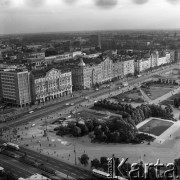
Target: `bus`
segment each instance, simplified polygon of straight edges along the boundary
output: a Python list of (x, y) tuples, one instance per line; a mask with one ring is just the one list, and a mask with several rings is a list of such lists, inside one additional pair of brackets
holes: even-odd
[(9, 142), (2, 144), (8, 148), (17, 150), (21, 149), (19, 147), (19, 145)]
[[(102, 179), (112, 179), (111, 176), (110, 178), (110, 174), (96, 169), (93, 169), (92, 172), (94, 176), (99, 178)], [(115, 180), (128, 180), (126, 178), (118, 176), (115, 176), (113, 179)]]
[(128, 82), (122, 82), (123, 87), (127, 87), (128, 86)]
[(108, 179), (110, 176), (110, 174), (96, 169), (93, 169), (92, 172), (94, 176), (104, 179)]

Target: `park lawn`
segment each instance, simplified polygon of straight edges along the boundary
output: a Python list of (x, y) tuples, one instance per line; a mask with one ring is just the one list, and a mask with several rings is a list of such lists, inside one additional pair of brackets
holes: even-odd
[(162, 105), (168, 105), (166, 104), (173, 105), (174, 105), (174, 99), (176, 98), (180, 98), (180, 93), (178, 93), (176, 94), (161, 102)]
[(166, 94), (173, 90), (173, 88), (167, 87), (159, 87), (151, 86), (149, 90), (149, 91), (151, 95), (151, 99), (153, 100), (158, 98), (164, 95), (165, 94)]
[(118, 99), (119, 98), (123, 99), (121, 98), (125, 98), (126, 100), (126, 98), (134, 100), (134, 101), (139, 99), (140, 97), (141, 99), (141, 93), (138, 89), (134, 89), (136, 90), (133, 90), (120, 94), (116, 96), (113, 97)]
[(149, 128), (150, 130), (150, 134), (152, 134), (158, 136), (160, 135), (170, 127), (174, 124), (173, 123), (168, 121), (156, 119), (153, 119), (149, 121), (138, 129), (141, 132), (149, 133)]
[(100, 113), (96, 112), (89, 112), (84, 110), (79, 112), (74, 115), (72, 115), (72, 117), (76, 118), (78, 118), (76, 117), (81, 118), (85, 120), (92, 119), (94, 118), (97, 119), (101, 119), (106, 117), (108, 115), (104, 115)]

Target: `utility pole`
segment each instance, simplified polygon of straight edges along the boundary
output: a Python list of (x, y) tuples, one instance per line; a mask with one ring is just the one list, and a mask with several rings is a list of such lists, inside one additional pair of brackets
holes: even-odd
[(76, 149), (75, 148), (76, 144), (73, 144), (74, 148), (75, 160), (75, 165), (77, 165), (76, 158)]
[[(149, 137), (150, 135), (150, 125), (149, 127)], [(150, 141), (149, 139), (148, 145), (150, 145)]]
[(45, 117), (45, 126), (44, 135), (46, 138), (47, 134), (47, 121)]

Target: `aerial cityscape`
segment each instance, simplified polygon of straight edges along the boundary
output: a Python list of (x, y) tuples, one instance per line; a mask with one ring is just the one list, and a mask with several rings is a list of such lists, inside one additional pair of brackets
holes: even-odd
[(179, 179), (180, 175), (180, 65), (180, 0), (174, 0), (58, 0), (1, 0), (0, 5), (0, 151), (0, 180), (85, 180), (113, 179), (117, 180), (136, 179), (158, 180), (171, 179)]

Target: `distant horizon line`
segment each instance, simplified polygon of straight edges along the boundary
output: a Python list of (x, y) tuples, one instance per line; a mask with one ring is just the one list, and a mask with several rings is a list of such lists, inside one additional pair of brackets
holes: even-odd
[(15, 35), (29, 35), (33, 34), (31, 35), (36, 34), (51, 34), (60, 33), (58, 34), (65, 33), (83, 33), (81, 32), (87, 33), (92, 32), (96, 33), (103, 32), (116, 32), (131, 31), (180, 31), (180, 28), (173, 28), (175, 29), (169, 28), (160, 28), (158, 29), (121, 29), (117, 30), (119, 29), (115, 30), (72, 30), (62, 31), (42, 32), (25, 32), (17, 33), (13, 33), (1, 34), (0, 32), (0, 36), (6, 36), (10, 35), (8, 36)]

